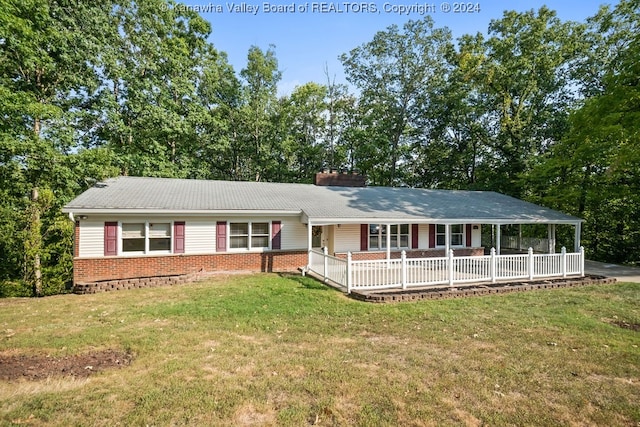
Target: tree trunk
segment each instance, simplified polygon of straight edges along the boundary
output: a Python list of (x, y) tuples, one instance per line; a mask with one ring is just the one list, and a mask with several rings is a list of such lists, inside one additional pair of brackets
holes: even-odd
[(32, 239), (31, 246), (31, 250), (33, 254), (32, 264), (33, 272), (33, 295), (36, 297), (42, 297), (42, 278), (40, 252), (41, 250), (42, 244), (40, 232), (40, 210), (38, 206), (39, 193), (37, 187), (34, 187), (31, 194), (32, 210), (29, 227), (29, 238)]

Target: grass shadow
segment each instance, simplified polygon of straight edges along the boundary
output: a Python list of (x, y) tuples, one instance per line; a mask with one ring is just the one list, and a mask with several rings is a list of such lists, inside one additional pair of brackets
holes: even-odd
[(330, 291), (336, 291), (342, 293), (340, 290), (326, 284), (310, 276), (303, 276), (299, 274), (287, 272), (277, 273), (280, 277), (295, 281), (295, 282), (299, 283), (301, 287), (311, 290)]

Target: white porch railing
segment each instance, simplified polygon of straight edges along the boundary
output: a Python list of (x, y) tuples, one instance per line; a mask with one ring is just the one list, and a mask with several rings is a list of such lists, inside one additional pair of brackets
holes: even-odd
[(567, 253), (564, 246), (560, 254), (535, 254), (530, 247), (527, 254), (507, 255), (496, 255), (495, 249), (491, 249), (491, 254), (486, 256), (468, 256), (454, 257), (452, 249), (446, 257), (420, 258), (408, 258), (403, 250), (400, 259), (368, 260), (353, 260), (350, 252), (346, 259), (328, 255), (326, 248), (323, 252), (311, 250), (309, 256), (310, 263), (308, 268), (326, 281), (330, 280), (346, 288), (348, 292), (359, 289), (366, 290), (393, 288), (409, 289), (407, 288), (490, 282), (493, 283), (505, 280), (532, 280), (538, 278), (545, 278), (575, 276), (584, 276), (584, 248), (577, 253)]

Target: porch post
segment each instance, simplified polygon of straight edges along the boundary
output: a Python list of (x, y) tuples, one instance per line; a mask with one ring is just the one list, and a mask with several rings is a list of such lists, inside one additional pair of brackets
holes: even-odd
[(446, 225), (445, 223), (445, 253), (448, 256), (450, 248), (451, 232), (451, 225), (447, 223)]
[(496, 254), (499, 255), (501, 254), (501, 224), (497, 224), (496, 229)]
[(323, 260), (323, 275), (324, 281), (326, 284), (328, 277), (328, 248), (325, 246), (323, 249), (323, 255), (324, 253)]
[(401, 253), (401, 279), (402, 289), (405, 290), (407, 289), (407, 271), (406, 256), (406, 252), (404, 249)]
[(391, 253), (391, 247), (390, 249), (391, 238), (390, 234), (391, 226), (388, 222), (386, 225), (386, 259), (390, 261)]
[(311, 263), (312, 239), (312, 224), (310, 220), (309, 220), (307, 225), (308, 239), (308, 259), (307, 269), (308, 271), (311, 267)]
[(521, 251), (522, 239), (522, 224), (518, 224), (518, 236), (517, 249), (519, 253)]
[(580, 251), (581, 227), (581, 222), (577, 222), (575, 225), (574, 249), (574, 253), (575, 251), (576, 253)]
[(555, 225), (553, 224), (548, 224), (548, 253), (551, 254), (555, 253)]

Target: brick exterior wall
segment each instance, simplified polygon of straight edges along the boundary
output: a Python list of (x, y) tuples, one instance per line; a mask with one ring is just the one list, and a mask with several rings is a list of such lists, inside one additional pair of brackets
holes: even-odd
[[(427, 250), (406, 250), (406, 254), (407, 258), (446, 257), (445, 249), (429, 249)], [(386, 252), (382, 251), (368, 252), (365, 251), (361, 252), (352, 252), (352, 260), (377, 260), (386, 259)], [(480, 247), (476, 248), (454, 248), (454, 256), (479, 256), (484, 255), (484, 247)], [(392, 250), (390, 253), (391, 259), (400, 259), (402, 251)], [(346, 259), (347, 253), (336, 253), (335, 256)]]
[(308, 260), (308, 251), (271, 251), (260, 253), (226, 253), (199, 255), (172, 255), (154, 256), (87, 258), (74, 258), (74, 285), (101, 281), (133, 278), (190, 274), (200, 272), (227, 271), (241, 270), (261, 272), (284, 271), (293, 271), (306, 265)]

